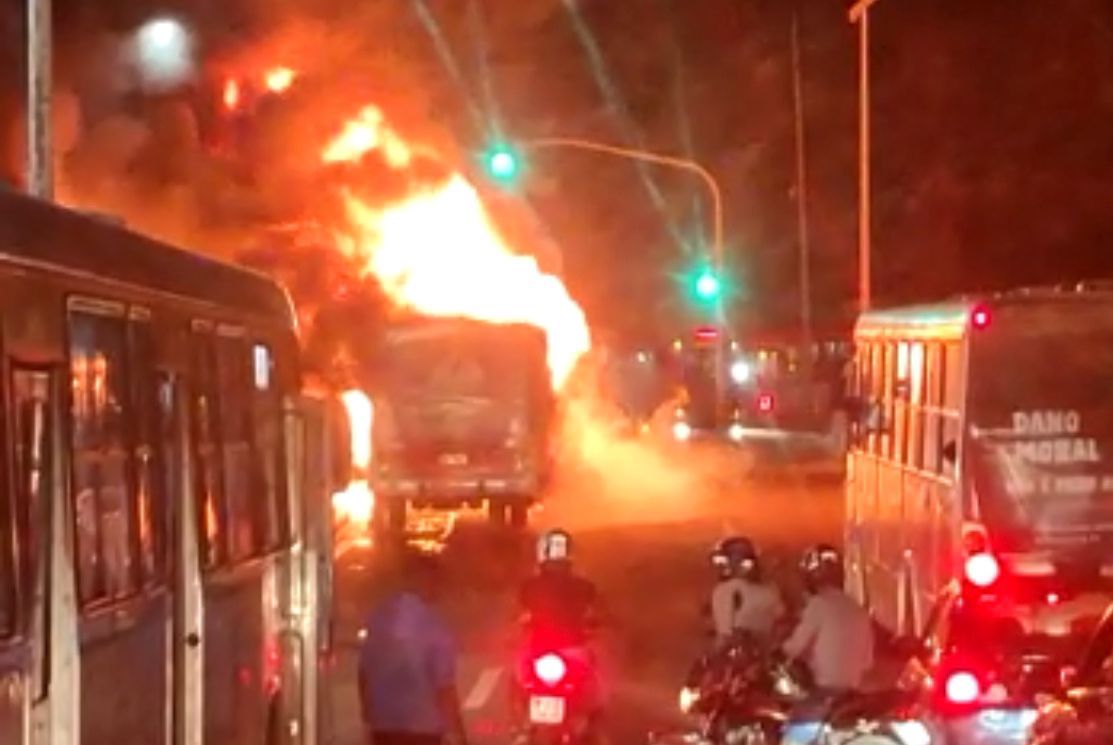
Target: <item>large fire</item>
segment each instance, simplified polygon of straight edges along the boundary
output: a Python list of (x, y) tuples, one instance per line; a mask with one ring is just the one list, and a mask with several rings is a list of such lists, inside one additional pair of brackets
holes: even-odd
[[(591, 343), (586, 317), (557, 276), (543, 272), (533, 257), (511, 251), (489, 216), (475, 188), (458, 172), (441, 182), (419, 188), (407, 198), (382, 208), (371, 206), (351, 191), (344, 194), (350, 226), (340, 239), (344, 249), (378, 280), (390, 297), (400, 305), (430, 316), (459, 316), (501, 324), (526, 323), (546, 332), (553, 387), (559, 390)], [(399, 170), (407, 166), (413, 152), (387, 124), (376, 107), (365, 107), (322, 152), (324, 162), (356, 161), (369, 152), (379, 152), (391, 167)]]
[(358, 532), (363, 533), (373, 517), (374, 507), (374, 496), (369, 483), (369, 470), (372, 458), (371, 437), (373, 422), (373, 404), (363, 391), (353, 389), (345, 392), (340, 396), (348, 418), (350, 435), (350, 449), (353, 472), (351, 480), (345, 489), (333, 495), (332, 499), (335, 516), (342, 522), (347, 522)]

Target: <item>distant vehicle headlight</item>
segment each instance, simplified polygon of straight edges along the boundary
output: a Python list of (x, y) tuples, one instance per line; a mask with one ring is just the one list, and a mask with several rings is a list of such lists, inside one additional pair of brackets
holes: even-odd
[(744, 360), (736, 360), (731, 365), (729, 369), (731, 380), (736, 384), (741, 385), (749, 382), (752, 376), (752, 369), (749, 363)]
[(700, 698), (700, 693), (697, 689), (686, 687), (680, 691), (679, 698), (679, 708), (685, 714), (690, 713), (693, 708), (698, 702)]
[(736, 422), (729, 425), (727, 432), (729, 439), (735, 442), (740, 442), (743, 440), (745, 433), (744, 428), (741, 423)]
[(692, 435), (692, 428), (686, 421), (676, 421), (672, 427), (672, 433), (675, 439), (679, 441), (688, 441)]

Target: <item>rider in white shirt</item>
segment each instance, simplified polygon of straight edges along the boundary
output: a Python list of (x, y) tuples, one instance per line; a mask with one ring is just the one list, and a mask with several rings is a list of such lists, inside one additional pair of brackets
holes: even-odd
[(776, 624), (783, 616), (786, 609), (778, 587), (764, 582), (760, 560), (751, 541), (743, 537), (730, 537), (720, 542), (712, 554), (712, 561), (718, 572), (718, 581), (711, 591), (710, 606), (717, 648), (721, 648), (741, 632), (749, 634), (763, 641), (768, 641), (772, 635)]
[(843, 562), (838, 550), (826, 545), (818, 545), (806, 551), (800, 564), (809, 595), (799, 623), (782, 648), (789, 657), (803, 660), (809, 665), (818, 692), (834, 694), (861, 689), (864, 679), (874, 664), (874, 632), (871, 618), (865, 609), (843, 590)]

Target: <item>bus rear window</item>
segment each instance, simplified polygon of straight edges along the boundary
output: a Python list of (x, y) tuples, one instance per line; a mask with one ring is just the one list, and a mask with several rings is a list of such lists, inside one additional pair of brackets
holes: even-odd
[(1113, 327), (1089, 326), (1076, 317), (1066, 323), (1013, 318), (998, 312), (993, 326), (973, 336), (969, 412), (971, 427), (971, 465), (974, 484), (988, 522), (1001, 530), (1007, 548), (1103, 543), (1113, 536), (1113, 377)]

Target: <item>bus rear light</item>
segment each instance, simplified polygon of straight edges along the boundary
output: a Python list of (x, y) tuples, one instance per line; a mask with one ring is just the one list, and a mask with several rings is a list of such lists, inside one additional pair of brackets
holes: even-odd
[(981, 306), (973, 309), (970, 314), (970, 321), (973, 328), (979, 330), (988, 328), (992, 320), (991, 314), (988, 308)]
[(992, 586), (999, 578), (1001, 572), (999, 562), (991, 553), (977, 553), (967, 558), (964, 568), (964, 573), (968, 582), (976, 587), (984, 589)]
[(975, 703), (981, 696), (981, 684), (978, 678), (974, 673), (967, 670), (955, 670), (948, 674), (944, 683), (944, 694), (948, 703), (956, 705), (969, 705)]

